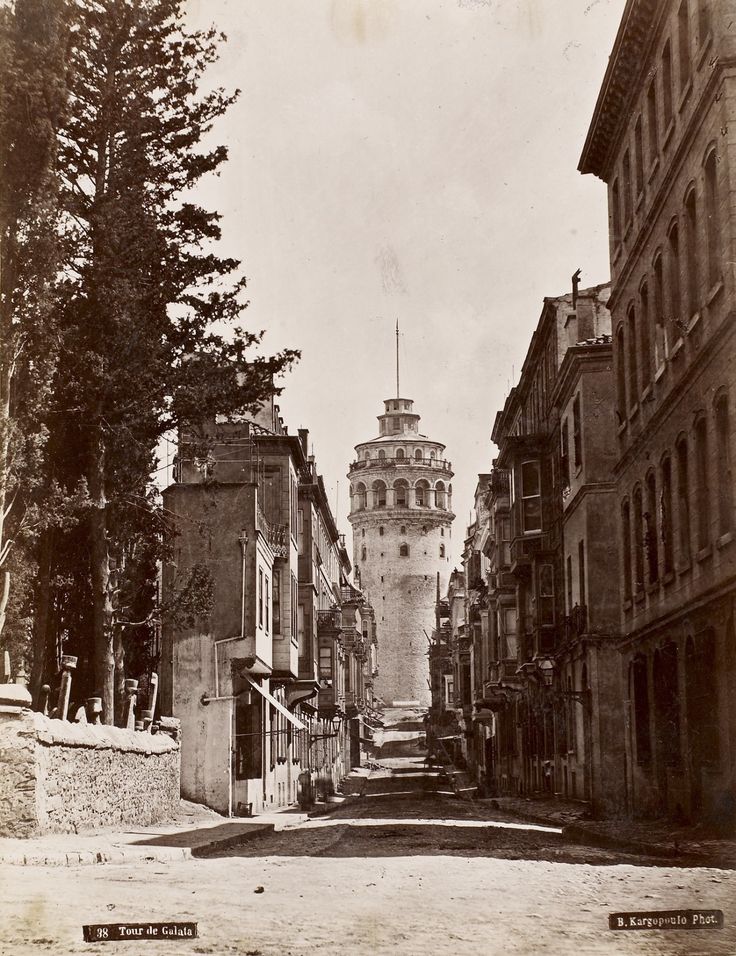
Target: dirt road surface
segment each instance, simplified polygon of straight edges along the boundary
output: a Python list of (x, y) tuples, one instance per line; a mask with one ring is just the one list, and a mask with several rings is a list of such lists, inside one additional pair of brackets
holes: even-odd
[[(424, 773), (419, 760), (393, 760), (394, 770), (372, 773), (364, 796), (343, 805), (336, 813), (256, 840), (216, 858), (167, 864), (111, 865), (66, 868), (5, 866), (0, 873), (0, 951), (4, 954), (169, 954), (242, 954), (246, 956), (425, 954), (559, 954), (563, 956), (650, 954), (681, 956), (736, 954), (736, 872), (712, 869), (689, 869), (612, 851), (586, 848), (568, 842), (552, 828), (538, 828), (512, 820), (483, 803), (468, 803), (440, 792), (448, 787), (435, 773)], [(609, 912), (698, 908), (723, 909), (726, 926), (721, 930), (612, 932), (608, 928)], [(199, 937), (192, 940), (83, 943), (83, 923), (197, 921)]]

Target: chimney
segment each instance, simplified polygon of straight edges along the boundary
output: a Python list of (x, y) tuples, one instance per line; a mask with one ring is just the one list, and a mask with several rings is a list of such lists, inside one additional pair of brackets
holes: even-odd
[(577, 340), (582, 341), (595, 338), (596, 333), (595, 326), (595, 299), (590, 296), (582, 295), (578, 297), (576, 310), (577, 316)]

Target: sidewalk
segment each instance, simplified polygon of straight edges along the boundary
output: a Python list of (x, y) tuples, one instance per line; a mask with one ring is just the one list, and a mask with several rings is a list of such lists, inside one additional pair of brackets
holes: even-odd
[(578, 843), (623, 850), (655, 857), (677, 858), (678, 862), (691, 866), (703, 866), (736, 869), (736, 839), (723, 837), (701, 826), (682, 827), (663, 820), (643, 821), (621, 820), (592, 820), (588, 818), (589, 808), (585, 802), (551, 798), (496, 797), (479, 801), (524, 820), (542, 824), (550, 824), (562, 827), (564, 836)]
[(168, 862), (195, 858), (245, 842), (263, 833), (296, 826), (308, 819), (308, 814), (292, 807), (259, 815), (247, 821), (241, 818), (229, 819), (199, 805), (182, 800), (180, 813), (170, 822), (148, 826), (132, 826), (124, 830), (107, 829), (85, 834), (53, 834), (27, 839), (0, 837), (0, 863), (23, 865), (45, 865), (68, 866), (107, 863)]

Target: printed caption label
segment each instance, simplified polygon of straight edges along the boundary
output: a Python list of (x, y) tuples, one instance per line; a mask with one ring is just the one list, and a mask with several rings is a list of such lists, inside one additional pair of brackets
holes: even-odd
[(633, 912), (626, 912), (609, 914), (609, 930), (653, 930), (676, 929), (684, 930), (705, 929), (723, 929), (724, 921), (723, 912), (719, 910), (701, 909), (686, 909), (682, 910)]
[(145, 923), (131, 923), (118, 922), (106, 924), (94, 924), (82, 926), (84, 942), (99, 942), (129, 940), (179, 940), (198, 937), (197, 922)]

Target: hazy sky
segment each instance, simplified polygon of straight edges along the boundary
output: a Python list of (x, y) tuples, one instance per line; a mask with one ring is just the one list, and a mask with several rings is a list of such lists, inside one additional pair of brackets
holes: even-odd
[(202, 189), (202, 199), (223, 212), (224, 251), (242, 259), (251, 290), (247, 325), (267, 330), (266, 348), (301, 347), (303, 358), (288, 380), (280, 403), (290, 431), (307, 426), (334, 506), (339, 481), (339, 525), (348, 532), (348, 467), (355, 443), (375, 436), (383, 399), (395, 394), (394, 323), (401, 320), (402, 396), (414, 398), (424, 433), (445, 443), (454, 468), (455, 541), (462, 540), (478, 472), (488, 471), (494, 451), (489, 440), (493, 419), (521, 365), (545, 296), (568, 292), (572, 273), (581, 267), (583, 286), (609, 279), (605, 186), (577, 172), (577, 164), (625, 0), (191, 0), (191, 24), (215, 24), (229, 36), (211, 79), (242, 90), (239, 101), (217, 128), (218, 140), (230, 145), (230, 163)]

